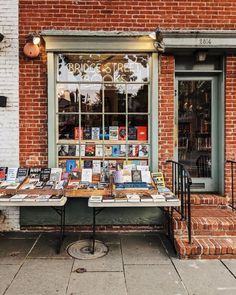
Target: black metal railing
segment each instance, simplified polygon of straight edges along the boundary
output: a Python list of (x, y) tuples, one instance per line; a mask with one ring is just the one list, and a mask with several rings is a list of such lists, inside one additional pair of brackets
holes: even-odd
[(231, 169), (231, 203), (229, 203), (229, 206), (233, 209), (231, 210), (236, 210), (234, 195), (234, 170), (236, 167), (236, 161), (231, 160), (227, 160), (226, 162), (227, 163), (225, 164), (230, 163)]
[(181, 203), (181, 204), (180, 208), (176, 207), (174, 207), (174, 211), (175, 209), (181, 216), (182, 220), (184, 220), (187, 222), (188, 236), (188, 241), (190, 245), (192, 241), (192, 236), (191, 215), (191, 194), (190, 189), (192, 182), (192, 180), (188, 171), (183, 164), (180, 163), (172, 160), (168, 160), (165, 162), (170, 163), (172, 163), (172, 190), (175, 195), (180, 199)]

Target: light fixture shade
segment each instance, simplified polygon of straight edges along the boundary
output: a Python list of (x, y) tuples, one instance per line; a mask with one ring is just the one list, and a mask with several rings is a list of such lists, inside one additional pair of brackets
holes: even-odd
[(40, 37), (38, 36), (34, 36), (33, 39), (33, 44), (38, 45), (40, 44)]
[(202, 62), (206, 61), (207, 53), (207, 51), (201, 50), (200, 50), (196, 52), (195, 57), (197, 62)]
[(31, 58), (35, 58), (38, 57), (38, 56), (40, 52), (39, 46), (29, 42), (25, 44), (23, 51), (26, 56)]

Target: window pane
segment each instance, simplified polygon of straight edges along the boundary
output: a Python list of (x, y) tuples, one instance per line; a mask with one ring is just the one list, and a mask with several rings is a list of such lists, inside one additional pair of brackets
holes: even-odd
[(79, 97), (78, 85), (70, 84), (64, 85), (66, 84), (59, 84), (57, 87), (58, 108), (58, 112), (78, 112), (79, 110), (79, 100), (78, 95)]
[(138, 84), (130, 84), (127, 86), (128, 98), (128, 112), (140, 112), (147, 113), (148, 111), (148, 85)]
[(136, 140), (142, 141), (148, 141), (148, 115), (130, 115), (128, 116), (129, 134), (129, 139), (131, 140), (135, 140), (134, 138), (131, 138), (131, 133), (133, 134), (134, 132), (132, 131), (136, 129)]
[(110, 82), (145, 82), (149, 81), (149, 55), (145, 54), (59, 54), (58, 57), (58, 76), (57, 74), (58, 81), (85, 82), (99, 82), (103, 81)]
[(212, 111), (211, 99), (212, 93), (212, 85), (210, 80), (191, 80), (187, 81), (183, 80), (178, 82), (179, 107), (178, 130), (178, 153), (179, 161), (186, 166), (192, 177), (202, 177), (207, 178), (211, 177), (212, 161), (212, 145), (211, 147), (212, 137), (211, 129)]
[(81, 115), (81, 125), (83, 132), (83, 140), (99, 140), (101, 136), (102, 126), (102, 115)]
[(59, 115), (59, 132), (58, 139), (75, 139), (75, 129), (78, 125), (79, 127), (79, 116), (77, 115)]
[(123, 84), (107, 84), (109, 85), (105, 85), (104, 94), (105, 108), (105, 112), (113, 112), (118, 113), (125, 112), (126, 110), (126, 104), (125, 85)]
[(81, 110), (81, 112), (102, 112), (102, 85), (100, 84), (81, 84), (80, 87)]

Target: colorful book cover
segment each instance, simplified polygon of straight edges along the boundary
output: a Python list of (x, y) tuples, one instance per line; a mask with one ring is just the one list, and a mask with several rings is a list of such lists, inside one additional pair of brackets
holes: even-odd
[(95, 145), (86, 145), (85, 148), (85, 156), (95, 156)]
[(110, 126), (109, 129), (109, 139), (112, 140), (118, 140), (118, 126)]
[(138, 126), (136, 127), (137, 129), (137, 140), (143, 141), (147, 140), (147, 127), (145, 126)]
[(132, 176), (132, 182), (141, 182), (142, 181), (141, 172), (142, 171), (137, 170), (133, 170), (132, 172), (131, 170)]
[(72, 172), (73, 169), (76, 168), (76, 160), (69, 159), (71, 160), (67, 160), (66, 163), (66, 172)]
[(103, 145), (96, 145), (95, 154), (96, 157), (102, 157), (103, 155)]
[(137, 140), (137, 132), (136, 127), (129, 127), (128, 130), (128, 140)]
[(42, 168), (41, 171), (39, 181), (42, 182), (46, 182), (50, 180), (51, 168)]
[(86, 182), (92, 182), (92, 169), (88, 169), (84, 168), (83, 170), (82, 168), (81, 181)]
[(68, 156), (75, 156), (76, 154), (76, 145), (69, 145), (68, 150)]
[(109, 140), (109, 127), (104, 127), (104, 133), (102, 128), (101, 130), (101, 132), (99, 138), (101, 140), (105, 139), (103, 140)]
[(132, 148), (132, 156), (134, 157), (138, 157), (139, 155), (139, 145), (133, 145)]
[(6, 179), (7, 173), (7, 167), (0, 167), (0, 181), (4, 181)]
[(77, 140), (83, 140), (83, 128), (81, 127), (74, 127), (74, 139)]
[(101, 172), (101, 161), (99, 160), (93, 160), (92, 166), (93, 172), (93, 174), (100, 174)]
[(92, 140), (99, 140), (100, 138), (100, 128), (98, 127), (92, 127), (91, 136), (92, 134)]
[(126, 155), (126, 145), (120, 145), (120, 157), (125, 157)]
[(149, 153), (149, 146), (147, 145), (139, 145), (139, 157), (148, 157)]
[(69, 149), (68, 145), (59, 145), (58, 148), (58, 156), (68, 156), (68, 149)]
[(118, 139), (121, 140), (126, 140), (126, 127), (124, 126), (120, 126), (119, 128)]
[(19, 168), (8, 168), (7, 177), (6, 181), (9, 182), (15, 182), (16, 180), (18, 169)]
[(121, 170), (116, 170), (118, 171), (113, 171), (112, 175), (113, 175), (114, 184), (115, 183), (123, 183), (123, 179), (122, 172)]
[(22, 181), (27, 177), (29, 172), (29, 168), (18, 168), (17, 175), (17, 177), (15, 178), (19, 179), (17, 180), (21, 182)]
[(91, 160), (84, 160), (84, 168), (92, 168), (93, 166), (93, 161)]
[(59, 182), (61, 179), (62, 173), (62, 169), (60, 168), (51, 168), (50, 181), (55, 182)]
[(116, 162), (117, 164), (116, 160), (109, 160), (109, 169), (113, 171), (116, 170)]
[(85, 145), (81, 145), (80, 148), (80, 153), (81, 157), (84, 157), (85, 155)]
[(86, 140), (90, 140), (91, 138), (91, 130), (88, 126), (87, 128), (84, 128), (83, 135), (83, 139)]
[(118, 145), (113, 145), (112, 148), (112, 156), (115, 157), (119, 157), (120, 155), (120, 146)]
[(112, 146), (110, 146), (106, 145), (105, 148), (105, 156), (107, 157), (111, 157), (112, 155)]
[(60, 159), (58, 163), (58, 167), (63, 169), (61, 170), (64, 172), (66, 172), (66, 160), (63, 159), (63, 160)]
[(75, 156), (79, 157), (80, 155), (80, 146), (78, 145), (76, 145)]
[(151, 176), (150, 171), (141, 171), (142, 181), (147, 183), (151, 183)]

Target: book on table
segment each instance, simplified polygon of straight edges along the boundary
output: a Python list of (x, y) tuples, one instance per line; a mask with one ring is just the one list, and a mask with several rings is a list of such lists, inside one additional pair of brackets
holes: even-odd
[(89, 202), (96, 203), (101, 203), (103, 198), (102, 196), (92, 195), (91, 195), (89, 199)]

